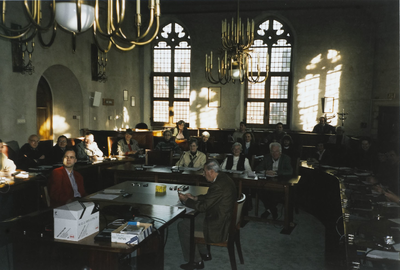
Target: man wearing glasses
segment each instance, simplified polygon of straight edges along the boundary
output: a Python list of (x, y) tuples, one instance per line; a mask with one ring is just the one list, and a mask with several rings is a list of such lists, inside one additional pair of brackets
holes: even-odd
[(38, 135), (32, 134), (28, 139), (28, 143), (24, 144), (20, 149), (18, 154), (17, 167), (18, 168), (23, 170), (27, 170), (28, 168), (35, 167), (39, 165), (44, 163), (45, 159), (45, 156), (42, 150), (38, 148), (40, 140), (40, 139)]

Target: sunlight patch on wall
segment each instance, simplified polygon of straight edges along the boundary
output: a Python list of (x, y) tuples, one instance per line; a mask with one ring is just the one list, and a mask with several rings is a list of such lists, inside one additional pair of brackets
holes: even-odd
[(297, 85), (298, 91), (298, 95), (297, 97), (300, 121), (301, 129), (310, 132), (317, 123), (317, 118), (323, 115), (321, 103), (321, 99), (325, 97), (334, 97), (334, 105), (332, 113), (325, 113), (331, 125), (336, 126), (338, 122), (337, 114), (339, 106), (340, 82), (342, 71), (341, 56), (339, 51), (335, 50), (329, 50), (324, 53), (319, 54), (310, 60), (310, 63), (306, 66), (307, 74), (303, 79), (300, 79)]
[(333, 97), (334, 99), (334, 105), (333, 112), (335, 113), (335, 117), (331, 119), (330, 124), (334, 126), (338, 125), (338, 118), (336, 114), (338, 112), (339, 102), (340, 80), (342, 72), (342, 65), (338, 65), (332, 70), (328, 71), (327, 77), (326, 80), (326, 85), (325, 96), (328, 97)]
[(65, 122), (66, 118), (58, 115), (53, 115), (53, 133), (56, 134), (64, 134), (70, 127), (70, 126), (66, 121)]
[(129, 128), (129, 122), (130, 118), (129, 115), (128, 110), (124, 105), (123, 110), (123, 114), (122, 112), (123, 118), (123, 126), (125, 126), (125, 128)]
[[(196, 109), (199, 111), (198, 116), (199, 118), (197, 122), (198, 122), (200, 127), (211, 128), (218, 127), (217, 122), (217, 120), (218, 108), (212, 108), (208, 107), (208, 88), (204, 87), (203, 87), (198, 94), (199, 99), (201, 99), (201, 102), (197, 101), (198, 104), (202, 104), (204, 105)], [(191, 100), (192, 102), (192, 98), (191, 96)]]
[(317, 116), (318, 110), (318, 101), (319, 91), (318, 87), (320, 82), (320, 77), (317, 75), (308, 74), (305, 79), (301, 79), (297, 85), (298, 89), (298, 95), (297, 99), (298, 103), (300, 118), (300, 124), (303, 126), (302, 129), (307, 131), (312, 129), (314, 127)]

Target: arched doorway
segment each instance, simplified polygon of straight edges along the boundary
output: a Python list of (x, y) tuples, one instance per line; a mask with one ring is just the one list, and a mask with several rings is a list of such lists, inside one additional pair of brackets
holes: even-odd
[(36, 103), (37, 111), (37, 130), (39, 135), (42, 140), (53, 140), (53, 120), (52, 122), (53, 114), (53, 109), (52, 104), (53, 104), (51, 91), (48, 83), (44, 77), (41, 77), (37, 89)]

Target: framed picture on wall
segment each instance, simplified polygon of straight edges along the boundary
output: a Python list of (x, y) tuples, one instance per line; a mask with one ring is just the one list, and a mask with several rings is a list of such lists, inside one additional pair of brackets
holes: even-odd
[(323, 100), (322, 105), (322, 109), (323, 113), (333, 113), (334, 107), (334, 98), (332, 97), (324, 97)]
[(213, 108), (217, 108), (221, 107), (221, 87), (209, 87), (208, 92), (208, 107)]

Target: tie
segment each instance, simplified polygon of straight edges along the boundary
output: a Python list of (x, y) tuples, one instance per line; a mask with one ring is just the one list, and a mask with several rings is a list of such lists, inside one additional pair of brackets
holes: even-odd
[(189, 155), (191, 161), (190, 162), (188, 166), (189, 167), (193, 167), (194, 165), (194, 161), (196, 157), (196, 155), (192, 156), (193, 155)]

